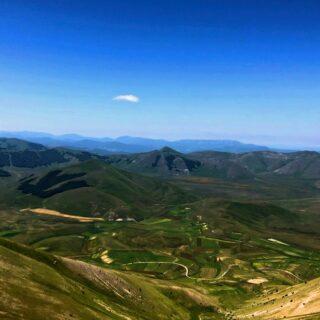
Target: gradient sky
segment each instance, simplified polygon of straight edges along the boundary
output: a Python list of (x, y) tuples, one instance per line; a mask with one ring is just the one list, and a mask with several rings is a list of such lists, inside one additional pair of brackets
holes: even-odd
[[(94, 136), (109, 136), (130, 135), (171, 139), (184, 138), (231, 138), (254, 143), (289, 146), (320, 146), (320, 0), (312, 0), (119, 0), (91, 1), (71, 0), (0, 0), (0, 130), (28, 130), (55, 133), (76, 133)], [(132, 95), (140, 98), (138, 102), (129, 102), (114, 98), (120, 95)]]

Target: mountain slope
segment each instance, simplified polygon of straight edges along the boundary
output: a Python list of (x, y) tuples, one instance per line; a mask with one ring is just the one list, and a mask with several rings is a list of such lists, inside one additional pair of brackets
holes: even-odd
[(307, 152), (281, 153), (266, 151), (237, 154), (233, 153), (206, 151), (186, 154), (180, 153), (170, 148), (163, 148), (162, 150), (130, 155), (114, 155), (105, 158), (107, 162), (117, 167), (130, 171), (153, 175), (188, 175), (212, 177), (224, 179), (251, 179), (258, 176), (263, 177), (269, 176), (280, 177), (288, 176), (303, 179), (320, 179), (320, 154), (316, 152)]
[(259, 319), (263, 320), (289, 319), (313, 319), (315, 320), (320, 318), (320, 306), (319, 302), (320, 298), (320, 278), (316, 278), (316, 279), (284, 289), (279, 292), (278, 290), (271, 290), (261, 297), (247, 302), (240, 311), (236, 311), (236, 319)]
[(193, 170), (200, 165), (200, 162), (196, 160), (190, 160), (187, 156), (167, 147), (154, 151), (146, 153), (131, 155), (115, 156), (111, 156), (107, 158), (107, 162), (116, 166), (122, 169), (140, 173), (155, 175), (167, 176), (172, 175), (187, 175)]
[(138, 219), (145, 214), (151, 214), (150, 208), (156, 203), (177, 202), (193, 198), (175, 187), (157, 180), (137, 175), (119, 170), (98, 160), (91, 160), (89, 161), (66, 167), (58, 170), (54, 170), (22, 179), (18, 188), (25, 196), (20, 197), (20, 202), (27, 206), (42, 206), (46, 208), (68, 213), (78, 214), (88, 216), (99, 216), (108, 217), (115, 214), (116, 216), (125, 217), (130, 216)]
[[(169, 283), (163, 284), (151, 281), (138, 275), (103, 269), (92, 265), (77, 261), (55, 257), (0, 238), (0, 252), (1, 256), (0, 271), (1, 280), (0, 285), (0, 318), (10, 320), (22, 319), (27, 320), (57, 320), (64, 319), (93, 320), (154, 319), (173, 319), (180, 320), (191, 319), (192, 313), (192, 306), (204, 311), (210, 310), (213, 316), (216, 300), (191, 289), (175, 286), (176, 296), (175, 300), (169, 297), (164, 292), (174, 285)], [(186, 304), (179, 304), (179, 294)]]
[(0, 177), (9, 177), (12, 175), (10, 173), (4, 170), (0, 169)]
[(215, 177), (225, 179), (240, 179), (252, 177), (252, 173), (244, 166), (235, 160), (236, 156), (235, 154), (216, 152), (206, 152), (186, 154), (180, 153), (170, 148), (166, 147), (162, 149), (146, 153), (127, 155), (115, 155), (106, 157), (107, 162), (119, 168), (130, 171), (149, 175), (172, 176), (186, 176), (190, 175)]
[(36, 152), (41, 151), (45, 151), (46, 149), (45, 147), (39, 144), (33, 143), (27, 141), (11, 138), (13, 139), (7, 138), (0, 138), (0, 150), (2, 151), (13, 152), (24, 151), (26, 150)]
[(43, 166), (48, 166), (54, 164), (63, 164), (88, 160), (94, 158), (100, 158), (99, 156), (93, 155), (87, 152), (76, 151), (59, 148), (55, 149), (48, 149), (42, 145), (16, 139), (12, 139), (0, 138), (0, 167), (7, 167), (9, 171), (12, 168), (35, 168)]

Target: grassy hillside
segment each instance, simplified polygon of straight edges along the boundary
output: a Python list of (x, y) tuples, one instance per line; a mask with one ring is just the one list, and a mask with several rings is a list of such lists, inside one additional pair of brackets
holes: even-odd
[[(320, 274), (320, 220), (319, 181), (317, 177), (317, 153), (277, 154), (266, 152), (237, 155), (207, 152), (185, 155), (168, 148), (156, 152), (126, 156), (111, 156), (108, 160), (90, 155), (87, 161), (85, 153), (60, 149), (56, 151), (68, 161), (59, 164), (55, 162), (30, 168), (7, 165), (0, 172), (0, 289), (2, 296), (0, 303), (0, 315), (8, 319), (149, 319), (278, 319), (287, 316), (317, 319), (318, 281)], [(30, 152), (38, 157), (43, 147), (23, 145), (12, 147), (6, 144), (7, 152)]]
[(13, 138), (0, 138), (0, 149), (1, 151), (10, 152), (16, 152), (28, 150), (28, 151), (37, 152), (46, 150), (46, 149), (43, 145), (22, 140)]
[[(100, 319), (182, 319), (180, 320), (191, 319), (198, 314), (207, 314), (210, 319), (217, 319), (217, 300), (205, 295), (190, 287), (184, 287), (168, 282), (164, 283), (147, 279), (135, 274), (108, 270), (84, 263), (68, 259), (63, 259), (42, 253), (0, 238), (0, 251), (1, 257), (0, 272), (1, 278), (0, 287), (1, 291), (0, 308), (1, 317), (7, 319), (41, 320), (46, 319), (77, 319), (81, 320)], [(9, 271), (11, 276), (7, 276)]]
[(239, 310), (235, 311), (235, 319), (264, 319), (268, 320), (279, 319), (320, 319), (320, 303), (319, 305), (320, 295), (319, 287), (320, 285), (320, 278), (293, 286), (289, 288), (280, 290), (276, 289), (272, 289), (267, 291), (259, 297), (249, 301)]
[(103, 158), (96, 155), (91, 154), (87, 152), (69, 150), (61, 148), (49, 149), (41, 145), (17, 139), (5, 138), (0, 138), (0, 167), (4, 167), (10, 171), (15, 172), (17, 168), (24, 168), (28, 169), (60, 164), (69, 164), (75, 162), (84, 161), (95, 158)]
[[(36, 251), (2, 240), (2, 246), (23, 255), (36, 259), (37, 263), (28, 268), (22, 264), (23, 259), (15, 257), (10, 263), (19, 261), (19, 265), (23, 270), (28, 269), (31, 275), (27, 286), (35, 286), (31, 281), (37, 280), (36, 292), (47, 292), (46, 299), (56, 300), (56, 291), (52, 289), (51, 279), (58, 283), (54, 273), (63, 271), (63, 275), (95, 291), (90, 281), (108, 287), (108, 296), (103, 290), (103, 297), (89, 299), (84, 301), (77, 296), (73, 288), (66, 292), (72, 300), (66, 310), (84, 308), (87, 319), (91, 319), (86, 309), (89, 305), (95, 316), (99, 320), (96, 302), (98, 298), (115, 311), (116, 314), (125, 315), (133, 319), (142, 312), (143, 317), (136, 319), (150, 319), (150, 313), (156, 306), (159, 319), (170, 319), (172, 311), (177, 319), (231, 319), (229, 314), (239, 313), (239, 320), (241, 315), (251, 314), (250, 301), (255, 299), (260, 300), (265, 293), (274, 290), (288, 290), (297, 284), (314, 279), (320, 275), (320, 253), (314, 246), (319, 243), (319, 235), (305, 233), (299, 229), (300, 221), (296, 213), (265, 203), (246, 203), (202, 200), (187, 207), (177, 206), (164, 210), (160, 216), (150, 217), (138, 222), (130, 221), (96, 221), (85, 223), (70, 219), (29, 213), (1, 212), (1, 235), (9, 239), (31, 245)], [(146, 304), (138, 308), (136, 299), (127, 311), (128, 294), (137, 290), (140, 295), (140, 287), (145, 294)], [(12, 296), (24, 302), (20, 284), (25, 283), (24, 276), (14, 282), (19, 286), (12, 292)], [(66, 260), (55, 258), (63, 264), (50, 265), (52, 259), (51, 253), (68, 259)], [(42, 306), (44, 302), (37, 295), (36, 305)], [(22, 271), (13, 266), (14, 274), (19, 275)], [(40, 272), (39, 261), (47, 266)], [(118, 300), (105, 301), (114, 294)], [(71, 268), (72, 276), (63, 268)], [(40, 282), (36, 279), (38, 275), (43, 275)], [(0, 256), (6, 256), (8, 252), (2, 251)], [(69, 288), (63, 280), (62, 288)], [(46, 285), (39, 289), (38, 282)], [(57, 290), (64, 293), (59, 284)], [(125, 300), (121, 300), (121, 295), (125, 295)], [(117, 281), (113, 282), (113, 277), (117, 277)], [(107, 319), (113, 319), (109, 313)], [(10, 287), (11, 283), (4, 283)]]
[[(308, 247), (308, 240), (314, 241), (314, 236), (305, 239), (299, 230), (278, 231), (280, 226), (296, 218), (295, 214), (283, 209), (265, 204), (224, 203), (215, 205), (209, 216), (204, 214), (205, 207), (209, 210), (208, 203), (202, 208), (200, 204), (191, 208), (177, 207), (168, 210), (162, 217), (145, 219), (139, 222), (125, 221), (106, 221), (86, 223), (24, 213), (13, 220), (13, 214), (2, 215), (6, 220), (12, 219), (10, 230), (10, 221), (6, 222), (7, 231), (2, 230), (2, 235), (13, 240), (30, 244), (36, 251), (2, 240), (2, 246), (9, 249), (37, 260), (46, 265), (42, 274), (37, 263), (29, 268), (33, 281), (36, 275), (43, 274), (42, 282), (49, 286), (41, 289), (54, 300), (56, 293), (51, 287), (51, 279), (56, 279), (51, 269), (84, 285), (83, 278), (108, 287), (108, 295), (104, 292), (104, 300), (115, 294), (117, 298), (124, 294), (126, 300), (119, 300), (116, 307), (109, 301), (101, 300), (118, 313), (135, 319), (135, 312), (145, 312), (148, 320), (155, 300), (159, 319), (170, 319), (172, 310), (177, 319), (201, 319), (219, 319), (228, 319), (228, 313), (251, 314), (251, 309), (246, 309), (254, 299), (259, 300), (265, 293), (274, 290), (289, 290), (293, 286), (315, 279), (320, 273), (320, 256), (318, 251)], [(146, 304), (138, 308), (135, 299), (128, 312), (126, 307), (129, 292), (140, 292), (139, 287), (145, 294)], [(79, 304), (76, 309), (86, 308), (91, 300), (85, 302), (75, 295), (74, 291), (67, 291)], [(51, 265), (52, 257), (49, 253), (68, 258), (67, 260), (55, 258), (60, 264)], [(18, 291), (12, 294), (23, 299)], [(72, 277), (64, 268), (72, 270)], [(6, 252), (2, 251), (0, 256), (7, 256)], [(23, 271), (14, 269), (16, 275)], [(21, 262), (21, 257), (12, 260)], [(26, 281), (19, 278), (16, 283)], [(37, 300), (40, 307), (44, 303)], [(171, 311), (161, 311), (162, 307)], [(273, 223), (268, 222), (271, 215)], [(113, 282), (113, 277), (117, 277), (117, 281)], [(90, 283), (90, 289), (96, 290)], [(158, 305), (164, 299), (164, 305)]]
[(320, 154), (316, 152), (307, 152), (281, 153), (266, 151), (253, 152), (238, 154), (224, 152), (206, 151), (183, 154), (169, 148), (165, 148), (158, 151), (154, 151), (145, 153), (130, 155), (116, 155), (107, 157), (107, 161), (115, 166), (134, 172), (144, 173), (150, 175), (162, 175), (181, 176), (188, 175), (212, 177), (232, 180), (243, 179), (250, 179), (256, 176), (262, 176), (267, 175), (293, 177), (304, 179), (320, 179)]
[(187, 175), (201, 164), (196, 160), (190, 160), (187, 156), (172, 149), (167, 147), (163, 148), (163, 149), (145, 153), (132, 155), (116, 155), (107, 157), (107, 162), (119, 168), (130, 171), (150, 175), (170, 176), (173, 175)]
[(98, 160), (92, 160), (86, 162), (28, 177), (21, 180), (18, 189), (22, 194), (19, 198), (20, 206), (24, 206), (24, 208), (35, 207), (42, 207), (59, 211), (66, 213), (73, 213), (86, 216), (94, 216), (108, 218), (114, 218), (119, 217), (123, 218), (130, 217), (137, 219), (141, 219), (144, 215), (149, 215), (157, 209), (153, 204), (164, 205), (171, 203), (177, 203), (195, 198), (194, 197), (167, 183), (119, 170)]

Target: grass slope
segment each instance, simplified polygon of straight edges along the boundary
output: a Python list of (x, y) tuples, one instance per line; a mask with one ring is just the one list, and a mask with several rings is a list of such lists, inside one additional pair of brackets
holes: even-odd
[[(50, 319), (77, 319), (81, 320), (106, 319), (179, 319), (183, 320), (190, 319), (198, 313), (211, 314), (210, 319), (215, 319), (217, 314), (215, 308), (217, 301), (191, 288), (174, 285), (169, 282), (164, 283), (151, 281), (138, 275), (104, 269), (81, 262), (68, 259), (63, 259), (39, 252), (0, 238), (0, 252), (1, 256), (0, 271), (1, 278), (0, 287), (0, 313), (1, 317), (9, 320), (14, 319), (35, 320)], [(175, 299), (169, 296), (175, 295)]]
[(320, 319), (320, 278), (313, 279), (314, 280), (293, 286), (292, 287), (280, 290), (274, 289), (266, 291), (258, 298), (247, 302), (241, 309), (236, 312), (236, 319), (259, 319), (263, 320), (290, 319)]
[(43, 207), (67, 213), (88, 216), (101, 216), (106, 218), (115, 217), (132, 217), (139, 219), (146, 215), (150, 215), (153, 211), (152, 207), (156, 203), (161, 204), (181, 202), (194, 197), (187, 194), (171, 184), (119, 170), (98, 160), (91, 160), (86, 162), (51, 171), (22, 180), (18, 189), (25, 195), (20, 194), (18, 204), (26, 208), (31, 207)]

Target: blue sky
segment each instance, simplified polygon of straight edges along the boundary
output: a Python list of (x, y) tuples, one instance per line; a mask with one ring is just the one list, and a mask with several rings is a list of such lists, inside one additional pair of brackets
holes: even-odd
[[(2, 0), (0, 4), (0, 129), (43, 131), (53, 133), (77, 133), (94, 136), (109, 136), (130, 135), (171, 139), (184, 138), (231, 138), (249, 142), (288, 146), (319, 146), (320, 94), (320, 2), (316, 0), (169, 0), (108, 0), (104, 1), (44, 0)], [(128, 95), (138, 97), (139, 101), (132, 102), (113, 98)]]

